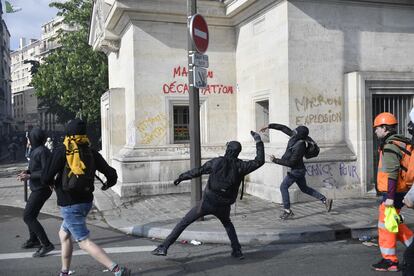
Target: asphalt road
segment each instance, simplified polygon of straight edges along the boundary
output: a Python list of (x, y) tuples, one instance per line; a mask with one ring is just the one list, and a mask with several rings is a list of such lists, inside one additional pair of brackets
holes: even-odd
[[(341, 241), (335, 242), (281, 245), (249, 246), (242, 247), (247, 259), (241, 260), (235, 260), (229, 256), (230, 248), (226, 245), (206, 245), (194, 246), (190, 244), (176, 244), (171, 247), (167, 257), (152, 256), (149, 252), (157, 245), (158, 241), (129, 236), (112, 229), (89, 225), (91, 232), (91, 238), (105, 249), (114, 260), (131, 268), (134, 275), (265, 275), (331, 275), (385, 275), (370, 270), (370, 265), (378, 260), (380, 256), (377, 247), (367, 247), (356, 241)], [(40, 219), (56, 249), (50, 256), (35, 259), (31, 257), (33, 250), (20, 249), (21, 245), (27, 237), (27, 229), (21, 218), (22, 210), (18, 208), (0, 206), (0, 275), (58, 275), (60, 267), (59, 244), (57, 233), (61, 222), (60, 218), (45, 215), (41, 215)], [(76, 245), (71, 270), (75, 270), (73, 275), (112, 275), (98, 263), (89, 256), (84, 254)], [(404, 249), (400, 246), (399, 250), (400, 256)]]

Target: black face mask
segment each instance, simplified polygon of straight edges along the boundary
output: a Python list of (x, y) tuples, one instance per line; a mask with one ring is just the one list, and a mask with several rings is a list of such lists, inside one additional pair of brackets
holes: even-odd
[(225, 157), (232, 158), (237, 158), (242, 149), (242, 148), (241, 144), (237, 141), (231, 141), (226, 144), (227, 146), (226, 150)]
[(66, 135), (70, 136), (73, 135), (85, 135), (86, 133), (86, 126), (85, 122), (80, 119), (76, 118), (76, 119), (71, 120), (66, 124), (65, 129)]
[(309, 129), (305, 126), (300, 126), (296, 128), (295, 131), (296, 132), (295, 137), (296, 135), (298, 139), (305, 139), (309, 134)]

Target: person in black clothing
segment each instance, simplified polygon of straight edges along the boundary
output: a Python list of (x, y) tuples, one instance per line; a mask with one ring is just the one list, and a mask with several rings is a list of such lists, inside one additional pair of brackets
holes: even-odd
[[(81, 119), (75, 119), (68, 122), (66, 126), (66, 133), (64, 144), (56, 147), (52, 154), (47, 171), (44, 175), (44, 183), (51, 183), (56, 175), (55, 185), (55, 189), (57, 197), (57, 203), (60, 208), (63, 220), (59, 233), (62, 251), (62, 265), (60, 275), (64, 276), (68, 275), (72, 257), (73, 247), (72, 237), (78, 242), (79, 246), (111, 271), (117, 276), (126, 275), (130, 275), (131, 271), (125, 267), (121, 267), (112, 261), (102, 248), (95, 244), (89, 237), (89, 231), (86, 226), (86, 217), (92, 207), (93, 195), (93, 185), (94, 177), (91, 178), (91, 184), (92, 188), (87, 191), (77, 192), (63, 190), (63, 182), (66, 177), (63, 174), (66, 166), (70, 168), (69, 173), (81, 176), (92, 170), (92, 175), (94, 175), (96, 170), (102, 172), (108, 180), (102, 187), (103, 191), (116, 184), (117, 176), (116, 170), (109, 166), (100, 154), (95, 150), (90, 148), (89, 140), (86, 134), (86, 125)], [(91, 152), (93, 157), (93, 161), (90, 165), (94, 168), (86, 168), (82, 160), (82, 152)]]
[(286, 126), (281, 124), (272, 123), (260, 130), (262, 132), (268, 129), (273, 129), (281, 131), (290, 137), (286, 150), (282, 158), (275, 158), (275, 156), (271, 155), (271, 161), (277, 164), (288, 167), (291, 169), (281, 183), (280, 190), (281, 191), (284, 209), (279, 218), (284, 219), (293, 218), (294, 214), (290, 208), (290, 201), (288, 189), (295, 181), (302, 192), (303, 192), (322, 201), (329, 213), (332, 207), (332, 199), (327, 199), (326, 197), (307, 185), (305, 176), (306, 170), (303, 160), (303, 158), (306, 152), (306, 144), (305, 140), (308, 136), (310, 130), (305, 126), (299, 126), (293, 130)]
[[(191, 179), (206, 174), (210, 175), (200, 203), (189, 211), (185, 216), (176, 226), (164, 242), (151, 252), (154, 255), (158, 255), (165, 256), (170, 245), (174, 243), (185, 229), (192, 223), (201, 217), (211, 214), (217, 217), (223, 225), (231, 242), (232, 251), (231, 255), (236, 258), (243, 259), (244, 257), (242, 253), (240, 244), (233, 224), (230, 219), (230, 214), (231, 206), (236, 200), (240, 185), (245, 175), (249, 174), (260, 167), (264, 164), (264, 146), (258, 133), (250, 131), (256, 143), (256, 156), (255, 160), (243, 161), (237, 158), (242, 149), (241, 144), (235, 140), (228, 143), (224, 157), (213, 158), (200, 167), (183, 173), (174, 181), (174, 185), (178, 185), (181, 181)], [(219, 179), (213, 176), (220, 174), (216, 173), (223, 167), (223, 163), (227, 165), (227, 169), (232, 171), (224, 172), (228, 179)], [(231, 186), (223, 193), (212, 188), (226, 182), (231, 182)]]
[(40, 247), (33, 255), (33, 257), (42, 257), (54, 249), (54, 245), (50, 242), (44, 229), (37, 218), (41, 209), (46, 201), (52, 194), (52, 188), (41, 180), (41, 175), (45, 172), (50, 152), (44, 145), (46, 138), (45, 132), (39, 128), (33, 128), (28, 136), (33, 147), (30, 157), (29, 167), (28, 170), (23, 172), (18, 175), (18, 180), (23, 181), (28, 180), (30, 185), (31, 193), (26, 204), (23, 218), (29, 229), (30, 237), (22, 246), (22, 248), (27, 248)]

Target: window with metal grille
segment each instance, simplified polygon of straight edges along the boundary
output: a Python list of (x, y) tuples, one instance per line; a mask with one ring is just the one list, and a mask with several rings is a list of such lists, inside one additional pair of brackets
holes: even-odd
[(174, 143), (185, 143), (189, 142), (190, 139), (189, 134), (189, 107), (187, 106), (173, 106), (173, 131)]
[[(393, 114), (396, 118), (398, 122), (397, 133), (410, 137), (412, 136), (408, 132), (408, 123), (410, 119), (408, 115), (413, 106), (413, 102), (414, 96), (411, 94), (402, 94), (398, 95), (392, 94), (372, 94), (372, 118), (375, 118), (379, 114), (383, 112), (389, 112)], [(373, 137), (373, 152), (374, 176), (377, 172), (377, 165), (379, 160), (379, 156), (378, 149), (380, 141), (376, 138), (374, 132)]]

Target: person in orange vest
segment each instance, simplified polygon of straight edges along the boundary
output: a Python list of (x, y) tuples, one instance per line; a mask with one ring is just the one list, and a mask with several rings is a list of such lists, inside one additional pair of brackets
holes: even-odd
[(387, 112), (383, 112), (376, 116), (373, 126), (377, 137), (380, 143), (379, 150), (379, 157), (377, 179), (377, 188), (383, 197), (379, 209), (378, 234), (379, 243), (382, 259), (377, 263), (372, 265), (372, 268), (377, 271), (399, 271), (399, 262), (396, 253), (396, 242), (398, 240), (408, 246), (412, 243), (413, 237), (413, 232), (403, 223), (399, 224), (398, 233), (393, 233), (386, 230), (384, 221), (385, 217), (385, 209), (389, 206), (394, 206), (398, 214), (403, 206), (403, 199), (409, 188), (405, 182), (399, 177), (401, 172), (400, 161), (403, 155), (402, 148), (405, 148), (405, 144), (400, 146), (401, 141), (404, 137), (397, 134), (396, 131), (398, 122), (394, 115)]

